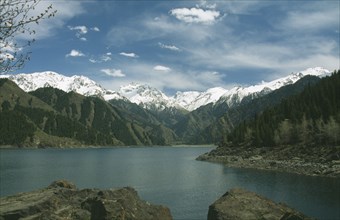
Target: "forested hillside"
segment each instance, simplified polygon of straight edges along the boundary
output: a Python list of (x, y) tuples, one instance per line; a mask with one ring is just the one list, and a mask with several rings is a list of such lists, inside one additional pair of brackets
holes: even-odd
[(110, 146), (125, 145), (166, 145), (175, 140), (175, 136), (172, 131), (161, 126), (159, 122), (153, 121), (145, 122), (132, 117), (132, 113), (125, 112), (101, 99), (94, 97), (86, 97), (73, 92), (67, 93), (54, 88), (42, 88), (28, 94), (22, 90), (14, 83), (7, 79), (0, 79), (0, 145), (29, 146), (54, 147), (90, 145)]
[(278, 105), (255, 115), (253, 119), (248, 121), (244, 121), (240, 124), (231, 132), (225, 135), (224, 145), (231, 146), (252, 146), (256, 147), (299, 144), (306, 145), (339, 145), (340, 141), (340, 70), (333, 72), (332, 76), (326, 77), (321, 80), (315, 85), (309, 85), (299, 94), (285, 99)]
[(231, 108), (224, 107), (226, 103), (222, 102), (218, 102), (213, 106), (205, 106), (200, 108), (192, 113), (199, 112), (205, 109), (211, 107), (217, 109), (227, 108), (224, 111), (219, 111), (219, 113), (214, 115), (215, 119), (210, 121), (211, 123), (197, 134), (195, 135), (201, 137), (198, 139), (207, 143), (218, 143), (225, 138), (225, 134), (230, 132), (241, 123), (245, 121), (254, 118), (255, 115), (262, 112), (266, 109), (274, 106), (280, 103), (284, 99), (290, 96), (295, 95), (303, 91), (304, 88), (308, 85), (313, 85), (317, 83), (321, 78), (314, 76), (305, 76), (293, 84), (284, 86), (268, 94), (254, 99), (246, 98), (238, 105)]

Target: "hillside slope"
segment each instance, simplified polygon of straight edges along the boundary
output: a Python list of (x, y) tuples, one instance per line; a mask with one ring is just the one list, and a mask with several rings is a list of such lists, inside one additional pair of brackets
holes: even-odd
[(314, 175), (340, 177), (340, 171), (339, 167), (340, 153), (340, 70), (333, 72), (332, 76), (321, 79), (318, 83), (306, 86), (301, 93), (285, 98), (277, 105), (266, 109), (256, 114), (252, 119), (242, 122), (228, 133), (224, 134), (224, 139), (217, 148), (208, 153), (202, 155), (197, 159), (219, 162), (232, 167), (252, 168), (283, 171), (309, 175)]
[(165, 129), (159, 129), (159, 123), (149, 122), (147, 125), (140, 121), (131, 119), (128, 115), (105, 101), (95, 97), (86, 97), (73, 92), (68, 93), (54, 88), (42, 88), (28, 94), (22, 90), (14, 83), (6, 79), (0, 79), (0, 86), (1, 97), (0, 102), (0, 121), (1, 125), (0, 144), (5, 145), (30, 146), (46, 146), (91, 145), (109, 146), (118, 145), (164, 145), (176, 137), (171, 132)]
[(185, 115), (184, 119), (179, 122), (174, 126), (176, 134), (183, 139), (183, 141), (190, 143), (217, 143), (222, 140), (224, 135), (232, 130), (232, 129), (245, 120), (253, 118), (256, 114), (261, 112), (265, 109), (273, 106), (281, 102), (285, 98), (297, 94), (303, 90), (306, 86), (315, 84), (321, 79), (315, 76), (305, 76), (293, 84), (289, 84), (265, 95), (254, 98), (244, 98), (238, 105), (230, 106), (226, 103), (228, 102), (220, 101), (214, 104), (210, 104), (201, 107)]

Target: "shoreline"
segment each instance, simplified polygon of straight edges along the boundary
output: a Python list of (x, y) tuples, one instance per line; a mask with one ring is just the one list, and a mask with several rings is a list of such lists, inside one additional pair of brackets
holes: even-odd
[(174, 145), (138, 145), (118, 146), (93, 146), (89, 145), (65, 146), (59, 147), (61, 146), (51, 146), (41, 147), (31, 146), (23, 147), (8, 145), (4, 145), (0, 146), (0, 150), (17, 149), (25, 149), (29, 150), (44, 149), (100, 149), (121, 148), (142, 148), (146, 147), (150, 148), (155, 147), (164, 147), (183, 148), (187, 147), (198, 148), (203, 148), (207, 147), (216, 148), (217, 146), (213, 144), (196, 144), (192, 145), (188, 144), (178, 144)]
[[(239, 168), (263, 170), (281, 172), (292, 173), (300, 175), (315, 176), (323, 177), (340, 178), (340, 160), (324, 160), (322, 152), (318, 152), (321, 154), (308, 155), (308, 158), (305, 158), (301, 155), (295, 152), (290, 152), (290, 155), (282, 153), (284, 148), (278, 148), (271, 150), (266, 149), (234, 148), (225, 148), (221, 150), (221, 148), (217, 148), (212, 151), (199, 156), (196, 160), (218, 163), (222, 164), (228, 167)], [(336, 147), (336, 151), (340, 152), (340, 147)], [(319, 151), (324, 151), (324, 148), (320, 148)], [(285, 160), (281, 158), (285, 156)], [(228, 150), (228, 153), (224, 152)]]
[(169, 145), (170, 147), (179, 148), (189, 147), (196, 148), (205, 148), (207, 147), (216, 148), (217, 146), (213, 144), (193, 144), (195, 145), (187, 144), (180, 144), (176, 145)]

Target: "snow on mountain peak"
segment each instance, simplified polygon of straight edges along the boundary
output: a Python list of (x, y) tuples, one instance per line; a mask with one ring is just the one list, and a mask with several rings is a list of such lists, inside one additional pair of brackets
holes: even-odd
[(22, 89), (27, 92), (33, 91), (39, 88), (50, 87), (56, 88), (68, 92), (73, 91), (80, 94), (87, 96), (97, 96), (108, 100), (112, 98), (121, 99), (125, 98), (113, 91), (107, 90), (103, 88), (98, 84), (94, 81), (88, 78), (89, 77), (75, 75), (70, 77), (65, 76), (52, 71), (46, 71), (44, 72), (39, 72), (27, 74), (24, 73), (15, 75), (7, 75), (2, 77), (8, 78), (13, 81)]
[(175, 96), (173, 98), (175, 102), (176, 103), (183, 108), (189, 111), (192, 111), (204, 105), (206, 105), (210, 103), (214, 103), (218, 100), (219, 100), (221, 96), (225, 94), (228, 90), (225, 89), (221, 87), (213, 87), (215, 88), (211, 88), (204, 92), (191, 91), (187, 92), (177, 92)]
[(167, 107), (173, 107), (173, 104), (170, 98), (164, 94), (164, 93), (157, 89), (144, 84), (135, 83), (131, 83), (131, 84), (125, 86), (121, 86), (119, 92), (121, 94), (132, 102), (142, 106), (149, 109), (158, 109), (162, 110), (166, 108)]
[(171, 107), (192, 111), (204, 105), (211, 103), (226, 102), (230, 107), (241, 102), (246, 97), (254, 98), (268, 93), (286, 85), (292, 84), (307, 75), (311, 75), (321, 77), (331, 75), (330, 71), (321, 67), (307, 69), (299, 72), (288, 74), (290, 75), (268, 82), (263, 82), (259, 84), (246, 87), (238, 86), (228, 90), (221, 87), (214, 87), (202, 92), (194, 91), (178, 92), (173, 96), (168, 97), (161, 91), (148, 85), (136, 83), (132, 83), (125, 86), (121, 86), (118, 92), (105, 89), (95, 82), (87, 77), (75, 75), (70, 77), (64, 76), (55, 72), (51, 71), (40, 72), (28, 74), (6, 75), (0, 75), (0, 78), (8, 78), (18, 84), (18, 86), (27, 92), (35, 90), (44, 87), (52, 87), (60, 89), (66, 92), (73, 91), (86, 96), (98, 96), (106, 100), (117, 99), (121, 99), (135, 103), (147, 109), (160, 110)]
[(300, 73), (304, 76), (309, 75), (311, 75), (321, 77), (327, 76), (331, 74), (331, 71), (328, 70), (322, 67), (317, 67), (313, 68), (309, 68), (303, 71), (299, 72)]
[(315, 68), (309, 68), (303, 71), (292, 73), (285, 77), (280, 78), (269, 82), (264, 82), (264, 81), (260, 84), (247, 87), (236, 87), (230, 90), (222, 96), (221, 101), (225, 101), (230, 106), (240, 103), (244, 98), (251, 95), (254, 98), (263, 95), (287, 85), (293, 84), (305, 76), (310, 75), (322, 77), (332, 74), (329, 70), (321, 67), (317, 67)]

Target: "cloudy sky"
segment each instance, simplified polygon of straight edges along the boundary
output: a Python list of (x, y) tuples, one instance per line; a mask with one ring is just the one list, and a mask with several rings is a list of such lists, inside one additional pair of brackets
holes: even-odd
[(234, 85), (248, 85), (270, 80), (297, 71), (312, 67), (321, 66), (331, 70), (339, 69), (339, 18), (340, 4), (338, 0), (324, 1), (272, 1), (256, 0), (246, 1), (242, 0), (228, 1), (189, 1), (173, 0), (145, 1), (99, 0), (93, 1), (60, 0), (56, 1), (43, 1), (37, 10), (51, 4), (58, 10), (56, 17), (43, 21), (40, 25), (35, 27), (37, 41), (29, 48), (32, 53), (31, 59), (20, 72), (26, 73), (50, 70), (66, 75), (84, 75), (100, 83), (106, 88), (116, 90), (122, 85), (132, 82), (146, 83), (170, 93), (179, 90), (205, 90), (211, 87), (220, 86), (228, 88)]

